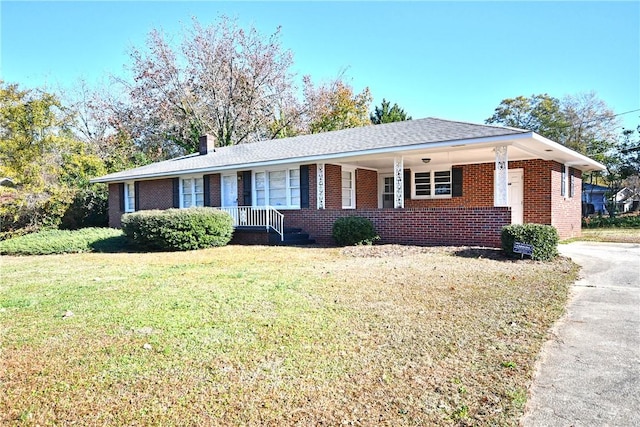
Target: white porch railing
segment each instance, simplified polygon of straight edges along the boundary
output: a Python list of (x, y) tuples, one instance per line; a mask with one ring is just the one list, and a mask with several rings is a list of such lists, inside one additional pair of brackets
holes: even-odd
[(265, 227), (266, 230), (272, 229), (280, 235), (282, 242), (284, 239), (284, 215), (275, 209), (269, 206), (241, 206), (237, 207), (220, 207), (219, 209), (226, 212), (232, 217), (234, 227), (245, 226)]

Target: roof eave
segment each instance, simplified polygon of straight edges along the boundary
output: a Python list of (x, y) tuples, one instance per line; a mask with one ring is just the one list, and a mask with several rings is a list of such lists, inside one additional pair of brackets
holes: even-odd
[(296, 157), (257, 162), (234, 164), (219, 166), (195, 168), (180, 170), (175, 170), (157, 173), (144, 173), (113, 177), (108, 175), (90, 180), (91, 183), (111, 183), (138, 180), (147, 180), (210, 172), (222, 172), (232, 170), (246, 170), (282, 164), (301, 164), (332, 160), (348, 157), (353, 157), (378, 154), (403, 153), (428, 149), (447, 148), (461, 146), (470, 146), (490, 143), (503, 144), (508, 143), (530, 133), (510, 134), (477, 138), (459, 139), (435, 142), (428, 142), (403, 146), (398, 146), (319, 155)]

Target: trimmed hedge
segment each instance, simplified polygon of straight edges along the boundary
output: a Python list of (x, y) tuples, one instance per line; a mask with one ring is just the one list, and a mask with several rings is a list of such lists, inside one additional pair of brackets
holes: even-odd
[(550, 225), (534, 224), (514, 224), (503, 227), (501, 234), (501, 238), (502, 248), (509, 257), (521, 257), (521, 255), (513, 252), (513, 248), (514, 242), (518, 242), (528, 244), (533, 246), (533, 252), (532, 259), (542, 261), (552, 260), (558, 256), (558, 250), (559, 236), (556, 228)]
[(338, 218), (334, 223), (332, 229), (332, 235), (338, 245), (342, 246), (361, 245), (371, 245), (373, 241), (379, 239), (372, 222), (366, 218), (353, 216)]
[(225, 212), (212, 208), (199, 207), (197, 208), (140, 211), (123, 215), (122, 220), (122, 228), (130, 243), (145, 250), (174, 251), (194, 250), (211, 247), (224, 246), (230, 241), (233, 233), (233, 224), (231, 216)]
[(120, 230), (109, 228), (85, 228), (77, 230), (45, 230), (5, 240), (0, 242), (0, 255), (39, 255), (62, 254), (88, 252), (114, 252), (123, 250), (125, 246), (125, 238)]

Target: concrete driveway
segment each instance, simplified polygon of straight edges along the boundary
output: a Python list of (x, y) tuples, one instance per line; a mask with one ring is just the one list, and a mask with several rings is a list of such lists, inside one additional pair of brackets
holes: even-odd
[(576, 242), (566, 245), (559, 245), (561, 254), (571, 258), (582, 267), (580, 280), (574, 284), (566, 315), (553, 328), (553, 338), (544, 345), (522, 422), (524, 426), (640, 426), (640, 244)]

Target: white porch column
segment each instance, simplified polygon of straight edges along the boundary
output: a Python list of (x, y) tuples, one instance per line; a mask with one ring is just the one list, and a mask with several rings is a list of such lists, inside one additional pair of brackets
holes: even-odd
[(316, 183), (317, 191), (317, 209), (325, 209), (325, 167), (324, 163), (317, 163), (317, 179)]
[(494, 188), (494, 206), (499, 207), (503, 207), (508, 206), (508, 163), (507, 146), (500, 146), (495, 148), (496, 157), (495, 161)]
[(395, 157), (394, 160), (394, 208), (404, 208), (404, 176), (403, 157)]

